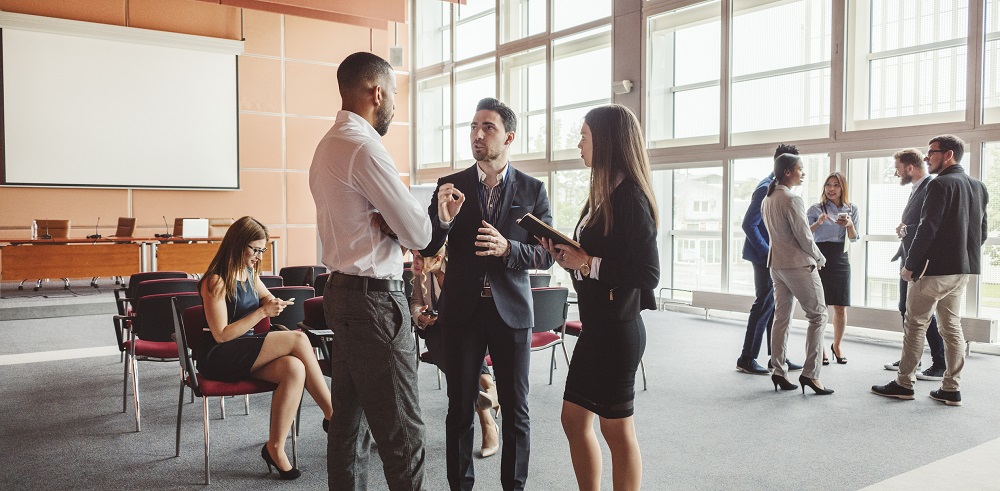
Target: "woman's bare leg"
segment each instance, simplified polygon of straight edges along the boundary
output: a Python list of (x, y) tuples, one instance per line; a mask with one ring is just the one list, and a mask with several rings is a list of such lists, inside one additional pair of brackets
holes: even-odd
[(283, 356), (267, 364), (252, 373), (254, 378), (274, 383), (279, 385), (273, 394), (271, 409), (270, 428), (267, 446), (269, 452), (279, 469), (287, 471), (293, 467), (284, 450), (287, 436), (295, 417), (301, 398), (306, 375), (306, 371), (301, 361), (292, 356)]
[(580, 491), (600, 491), (600, 486), (602, 465), (600, 448), (593, 426), (595, 414), (573, 403), (563, 401), (563, 405), (561, 419), (563, 428), (569, 443), (571, 458)]
[(640, 489), (642, 473), (642, 461), (634, 426), (634, 418), (630, 417), (620, 419), (610, 419), (600, 418), (601, 431), (610, 448), (612, 459), (612, 467), (613, 487), (614, 491), (636, 491)]
[(841, 347), (841, 343), (846, 329), (846, 306), (832, 305), (833, 315), (834, 339), (833, 343), (836, 354), (843, 358), (844, 354)]
[(325, 419), (329, 419), (333, 412), (330, 391), (308, 339), (304, 333), (296, 331), (275, 331), (267, 334), (262, 348), (251, 370), (255, 371), (274, 360), (284, 356), (292, 356), (301, 361), (305, 371), (305, 388), (323, 412)]

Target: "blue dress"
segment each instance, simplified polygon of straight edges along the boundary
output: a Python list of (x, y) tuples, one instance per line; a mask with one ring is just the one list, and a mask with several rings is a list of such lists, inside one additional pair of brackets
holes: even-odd
[[(210, 331), (204, 331), (196, 356), (198, 370), (209, 379), (232, 382), (251, 378), (251, 368), (258, 357), (267, 333), (256, 335), (251, 329), (239, 337), (223, 343), (217, 343)], [(226, 299), (228, 323), (232, 323), (250, 314), (259, 307), (259, 298), (250, 278), (249, 280), (237, 284), (235, 299)], [(252, 273), (248, 277), (253, 278)]]

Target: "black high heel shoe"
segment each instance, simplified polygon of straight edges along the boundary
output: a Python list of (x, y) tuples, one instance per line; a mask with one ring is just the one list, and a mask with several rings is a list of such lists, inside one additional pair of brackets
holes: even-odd
[(798, 388), (798, 386), (790, 382), (784, 377), (776, 374), (772, 374), (771, 377), (772, 382), (774, 385), (775, 391), (777, 391), (779, 387), (784, 391), (791, 390)]
[(816, 385), (812, 379), (800, 375), (798, 380), (801, 385), (802, 383), (802, 392), (804, 396), (805, 391), (805, 387), (808, 386), (818, 395), (829, 395), (834, 393), (834, 390), (820, 387)]
[(834, 348), (834, 344), (831, 344), (831, 351), (838, 364), (847, 364), (847, 361), (848, 362), (846, 357), (841, 357)]
[(329, 419), (324, 419), (322, 422), (322, 427), (324, 432), (328, 433), (330, 421)]
[(265, 444), (262, 448), (261, 455), (268, 467), (269, 475), (271, 472), (271, 468), (274, 467), (278, 472), (281, 480), (294, 480), (301, 476), (301, 471), (297, 468), (293, 467), (287, 471), (281, 470), (270, 455)]

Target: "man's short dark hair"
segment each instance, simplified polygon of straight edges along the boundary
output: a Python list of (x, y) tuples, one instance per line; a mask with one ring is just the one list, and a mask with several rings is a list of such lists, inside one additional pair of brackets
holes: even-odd
[(503, 123), (505, 132), (516, 132), (517, 120), (515, 113), (509, 106), (494, 98), (485, 98), (480, 100), (476, 107), (476, 111), (487, 110), (493, 111), (499, 114)]
[(378, 85), (384, 88), (393, 72), (392, 67), (387, 61), (376, 55), (369, 52), (356, 52), (343, 60), (337, 71), (338, 86), (342, 96), (355, 93), (366, 92)]
[(960, 162), (963, 156), (964, 156), (965, 144), (961, 139), (956, 136), (947, 134), (935, 137), (930, 140), (927, 145), (938, 143), (940, 149), (946, 151), (952, 151), (956, 163)]
[(779, 155), (786, 154), (799, 155), (799, 151), (796, 146), (782, 143), (779, 144), (774, 153), (774, 159), (777, 159)]

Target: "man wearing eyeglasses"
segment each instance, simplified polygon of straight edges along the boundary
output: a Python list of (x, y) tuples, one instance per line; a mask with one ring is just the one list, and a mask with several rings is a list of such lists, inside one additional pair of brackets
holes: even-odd
[(908, 283), (902, 355), (896, 380), (882, 386), (872, 386), (872, 391), (879, 395), (906, 400), (913, 400), (917, 368), (923, 349), (925, 334), (932, 315), (936, 310), (939, 332), (944, 341), (946, 367), (940, 389), (929, 392), (931, 398), (950, 406), (961, 406), (960, 377), (964, 365), (965, 343), (959, 315), (960, 300), (971, 277), (981, 273), (981, 248), (987, 237), (986, 207), (989, 197), (985, 185), (980, 181), (969, 177), (959, 163), (964, 153), (964, 142), (951, 134), (931, 138), (925, 159), (930, 173), (939, 176), (926, 184), (927, 191), (919, 220), (900, 275)]
[(366, 51), (349, 55), (338, 68), (337, 77), (343, 104), (334, 124), (317, 147), (310, 170), (310, 188), (317, 207), (317, 224), (322, 246), (322, 262), (332, 271), (325, 288), (323, 304), (327, 325), (334, 333), (331, 354), (331, 392), (334, 409), (329, 425), (327, 466), (330, 490), (363, 490), (367, 488), (369, 448), (368, 430), (378, 445), (389, 490), (422, 490), (425, 471), (424, 429), (418, 400), (415, 344), (410, 329), (411, 320), (402, 280), (403, 260), (400, 246), (410, 249), (423, 249), (431, 239), (431, 223), (421, 204), (408, 192), (380, 138), (387, 133), (394, 113), (395, 74), (388, 62)]

